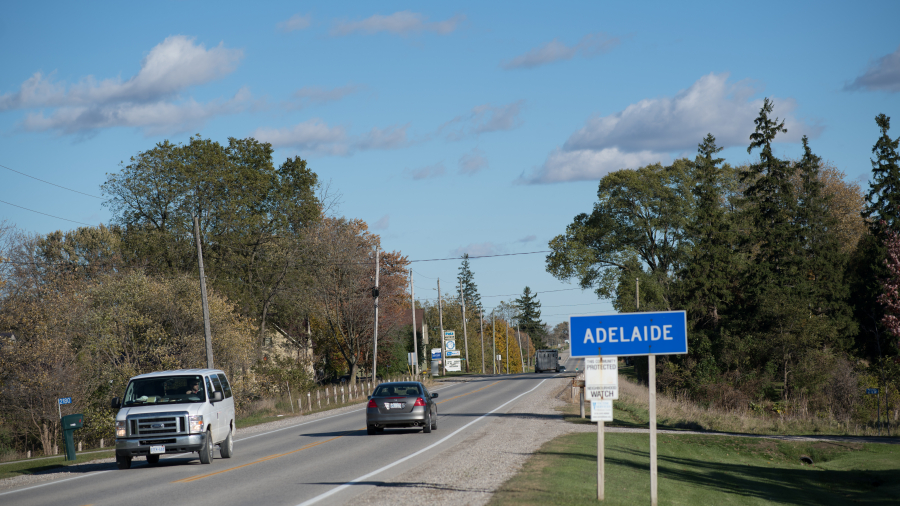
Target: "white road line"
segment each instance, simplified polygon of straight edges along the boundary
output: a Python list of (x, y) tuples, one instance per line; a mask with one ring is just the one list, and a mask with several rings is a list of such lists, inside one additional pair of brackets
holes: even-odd
[(84, 475), (61, 480), (55, 480), (50, 482), (21, 489), (14, 490), (0, 493), (0, 496), (2, 496), (14, 493), (19, 492), (30, 490), (42, 487), (49, 485), (61, 483), (91, 476), (93, 476), (109, 472), (112, 470), (108, 470), (106, 471), (102, 471), (90, 473)]
[(349, 487), (353, 484), (367, 479), (430, 450), (443, 443), (484, 418), (523, 396), (532, 392), (542, 385), (547, 380), (543, 379), (535, 387), (517, 396), (487, 413), (472, 421), (440, 440), (420, 450), (369, 473), (354, 479), (343, 484), (326, 492), (299, 504), (298, 506), (308, 506), (314, 504), (343, 490)]

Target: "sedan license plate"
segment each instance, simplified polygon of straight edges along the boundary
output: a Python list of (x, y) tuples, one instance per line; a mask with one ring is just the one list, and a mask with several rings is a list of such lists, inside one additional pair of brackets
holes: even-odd
[(150, 454), (163, 454), (166, 452), (165, 445), (156, 445), (150, 447)]
[(385, 404), (385, 408), (390, 409), (401, 409), (404, 407), (404, 403), (397, 403), (393, 402), (391, 403), (383, 403)]

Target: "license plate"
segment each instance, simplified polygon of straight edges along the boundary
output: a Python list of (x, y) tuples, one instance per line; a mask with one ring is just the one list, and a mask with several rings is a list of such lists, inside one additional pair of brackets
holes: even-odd
[(401, 409), (404, 407), (404, 403), (383, 403), (385, 404), (385, 408), (390, 409)]
[(150, 447), (150, 454), (164, 454), (166, 451), (165, 445), (156, 445)]

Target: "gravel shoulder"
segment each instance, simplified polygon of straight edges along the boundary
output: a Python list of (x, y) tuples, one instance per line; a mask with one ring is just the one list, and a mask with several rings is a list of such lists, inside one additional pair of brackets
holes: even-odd
[(597, 430), (593, 425), (580, 425), (565, 423), (558, 408), (565, 404), (556, 397), (570, 382), (571, 378), (550, 378), (535, 391), (516, 402), (505, 412), (506, 416), (494, 417), (478, 426), (452, 448), (442, 451), (440, 459), (432, 459), (424, 465), (388, 481), (377, 483), (378, 477), (372, 477), (377, 489), (353, 499), (353, 504), (394, 506), (400, 504), (479, 505), (487, 503), (493, 492), (518, 472), (529, 457), (547, 441), (566, 433)]

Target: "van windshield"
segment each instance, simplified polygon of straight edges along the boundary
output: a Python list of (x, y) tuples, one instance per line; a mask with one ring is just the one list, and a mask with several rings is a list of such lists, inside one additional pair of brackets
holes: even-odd
[(201, 375), (190, 375), (188, 376), (163, 376), (133, 380), (128, 384), (123, 401), (123, 406), (149, 405), (156, 404), (206, 402), (205, 384)]

